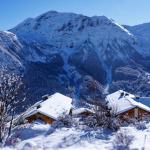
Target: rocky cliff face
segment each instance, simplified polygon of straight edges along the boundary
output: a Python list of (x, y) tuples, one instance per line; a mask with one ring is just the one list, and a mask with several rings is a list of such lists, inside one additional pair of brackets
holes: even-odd
[[(79, 15), (71, 13), (60, 13), (51, 11), (34, 18), (29, 18), (7, 32), (0, 32), (0, 59), (3, 65), (12, 66), (13, 69), (20, 71), (21, 68), (24, 72), (24, 77), (29, 88), (29, 95), (30, 100), (35, 101), (39, 99), (41, 95), (48, 93), (52, 93), (56, 91), (73, 96), (76, 98), (84, 97), (90, 93), (88, 87), (92, 87), (95, 86), (95, 92), (100, 95), (108, 90), (111, 91), (122, 88), (130, 92), (142, 93), (146, 95), (150, 92), (149, 81), (150, 79), (149, 74), (150, 70), (149, 65), (149, 57), (150, 53), (148, 45), (146, 48), (141, 47), (141, 43), (149, 43), (148, 34), (144, 33), (148, 31), (143, 29), (145, 26), (132, 27), (126, 26), (122, 26), (104, 16), (86, 17), (88, 16)], [(92, 84), (84, 89), (84, 85), (87, 85), (86, 82)], [(141, 35), (138, 34), (139, 28), (141, 29)], [(141, 40), (141, 36), (144, 36), (145, 37)]]

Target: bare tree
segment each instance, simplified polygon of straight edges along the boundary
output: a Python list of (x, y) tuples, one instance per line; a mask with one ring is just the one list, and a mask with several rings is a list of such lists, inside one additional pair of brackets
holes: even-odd
[(12, 128), (14, 116), (18, 110), (19, 106), (21, 109), (21, 104), (25, 98), (23, 97), (25, 97), (23, 93), (24, 86), (23, 82), (22, 77), (13, 73), (11, 73), (6, 69), (4, 68), (0, 70), (0, 144), (5, 143), (6, 139), (10, 136)]

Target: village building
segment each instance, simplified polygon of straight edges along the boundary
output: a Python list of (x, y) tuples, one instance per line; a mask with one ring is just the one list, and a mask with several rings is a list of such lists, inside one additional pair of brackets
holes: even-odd
[(72, 107), (72, 100), (71, 98), (66, 96), (59, 93), (56, 93), (50, 96), (44, 97), (45, 100), (40, 101), (35, 104), (26, 111), (24, 116), (26, 120), (30, 123), (34, 121), (39, 119), (40, 120), (44, 121), (46, 123), (51, 124), (55, 121), (60, 117), (64, 115), (68, 115), (69, 114)]
[(70, 115), (75, 116), (88, 116), (94, 114), (95, 112), (90, 109), (86, 108), (78, 108), (74, 109), (72, 109), (71, 108)]
[(112, 109), (110, 110), (121, 118), (121, 119), (126, 120), (135, 118), (136, 119), (140, 119), (140, 120), (150, 115), (150, 98), (147, 98), (137, 97), (134, 95), (129, 93), (122, 90), (120, 90), (118, 91), (108, 95), (106, 98), (106, 100), (108, 103), (108, 107)]

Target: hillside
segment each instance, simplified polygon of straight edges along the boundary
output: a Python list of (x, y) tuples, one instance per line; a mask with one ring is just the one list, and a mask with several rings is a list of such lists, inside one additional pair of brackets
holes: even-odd
[(105, 129), (101, 128), (97, 128), (96, 130), (90, 129), (74, 128), (76, 127), (68, 128), (64, 127), (59, 129), (54, 130), (51, 126), (43, 124), (37, 122), (33, 124), (27, 124), (27, 125), (20, 128), (14, 129), (17, 131), (12, 135), (17, 137), (17, 139), (12, 140), (14, 146), (12, 147), (6, 147), (1, 149), (4, 150), (39, 150), (43, 149), (52, 150), (72, 150), (76, 149), (83, 150), (86, 148), (88, 150), (98, 150), (96, 149), (109, 150), (114, 149), (113, 145), (114, 145), (117, 134), (121, 132), (128, 136), (130, 135), (133, 139), (131, 145), (130, 144), (130, 149), (142, 149), (149, 150), (150, 142), (149, 144), (150, 138), (150, 134), (149, 136), (150, 130), (150, 126), (149, 122), (146, 126), (146, 129), (138, 129), (134, 126), (122, 127), (116, 132), (113, 132), (110, 130)]

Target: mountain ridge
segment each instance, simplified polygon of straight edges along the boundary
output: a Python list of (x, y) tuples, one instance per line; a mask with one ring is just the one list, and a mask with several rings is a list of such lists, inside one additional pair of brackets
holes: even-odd
[[(20, 67), (24, 70), (24, 77), (30, 90), (29, 91), (30, 95), (29, 99), (34, 101), (38, 100), (41, 96), (47, 93), (52, 93), (56, 91), (73, 95), (75, 98), (77, 94), (79, 99), (87, 99), (88, 95), (92, 99), (101, 95), (102, 95), (106, 87), (113, 91), (121, 88), (130, 92), (140, 93), (146, 95), (150, 94), (149, 80), (149, 75), (150, 69), (148, 64), (150, 64), (149, 59), (150, 53), (148, 45), (150, 38), (148, 38), (146, 33), (141, 28), (142, 34), (146, 37), (141, 39), (141, 37), (137, 32), (137, 27), (123, 26), (104, 16), (97, 16), (91, 17), (70, 13), (61, 13), (53, 11), (50, 11), (34, 18), (29, 18), (7, 32), (0, 32), (0, 60), (5, 63), (3, 54), (5, 53), (6, 57), (12, 58), (8, 61), (15, 70)], [(145, 46), (141, 45), (146, 42)], [(7, 50), (4, 52), (3, 47)]]

